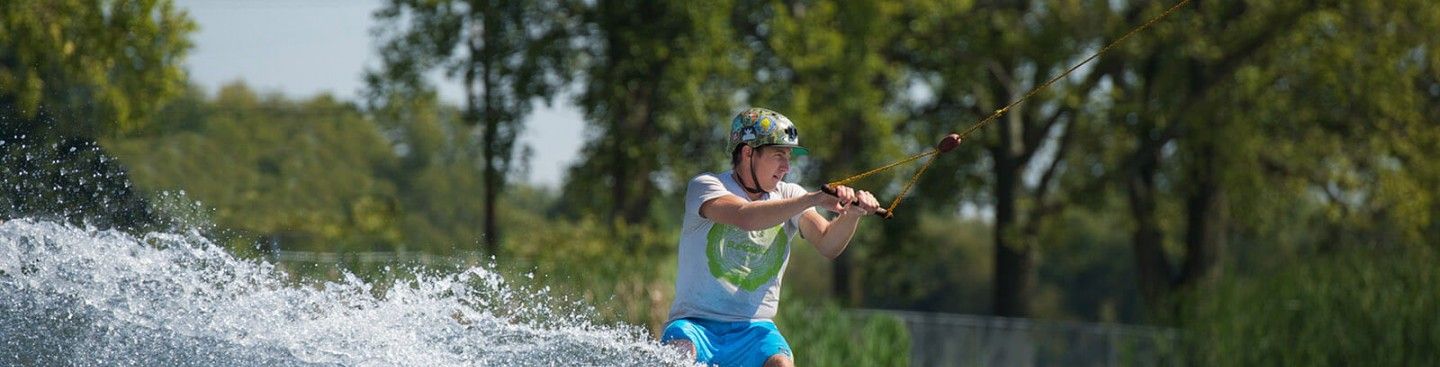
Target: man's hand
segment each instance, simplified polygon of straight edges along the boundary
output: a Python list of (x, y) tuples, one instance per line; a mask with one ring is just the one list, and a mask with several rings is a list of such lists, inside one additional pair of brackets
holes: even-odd
[(840, 214), (831, 221), (815, 211), (807, 211), (803, 214), (799, 224), (802, 235), (813, 244), (822, 255), (829, 259), (835, 259), (844, 251), (858, 226), (862, 216), (884, 211), (871, 193), (840, 185), (823, 187), (821, 191), (808, 193), (815, 206)]
[(843, 214), (857, 214), (861, 215), (873, 213), (880, 208), (878, 203), (874, 197), (870, 192), (862, 190), (856, 190), (847, 186), (839, 185), (832, 187), (834, 193), (833, 195), (817, 192), (822, 200), (819, 206), (832, 212)]

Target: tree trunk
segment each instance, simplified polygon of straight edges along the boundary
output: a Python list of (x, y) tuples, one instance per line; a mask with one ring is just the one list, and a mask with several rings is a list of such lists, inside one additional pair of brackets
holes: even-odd
[(496, 70), (501, 55), (497, 55), (493, 46), (498, 43), (497, 36), (498, 32), (491, 31), (499, 28), (499, 22), (495, 16), (485, 16), (483, 19), (485, 32), (482, 36), (485, 46), (478, 49), (482, 71), (483, 97), (483, 130), (482, 143), (484, 194), (484, 245), (488, 254), (497, 259), (500, 255), (501, 234), (499, 230), (496, 215), (496, 202), (504, 184), (503, 173), (496, 167), (497, 163), (498, 147), (502, 144), (499, 140), (499, 127), (501, 117), (498, 110), (500, 101), (496, 91), (500, 84), (497, 79)]
[(999, 144), (991, 151), (994, 158), (995, 192), (994, 257), (995, 265), (993, 295), (993, 311), (995, 315), (1009, 317), (1025, 317), (1030, 315), (1031, 292), (1034, 283), (1033, 248), (1018, 235), (1017, 206), (1021, 167), (1018, 157), (1021, 143), (1018, 138), (1021, 121), (1019, 115), (1013, 115), (997, 123), (1000, 135)]
[[(652, 139), (657, 135), (653, 114), (658, 77), (649, 80), (631, 91), (630, 100), (634, 102), (626, 107), (617, 118), (621, 119), (624, 128), (614, 135), (625, 140), (625, 144), (616, 148), (621, 152), (615, 177), (616, 209), (615, 216), (630, 224), (639, 224), (647, 219), (651, 199), (654, 194), (654, 185), (649, 175), (656, 169), (653, 162), (658, 151)], [(663, 72), (663, 67), (658, 66), (651, 68), (656, 76)]]
[(633, 161), (627, 151), (632, 135), (624, 133), (629, 130), (630, 122), (627, 118), (629, 114), (625, 112), (629, 106), (621, 106), (612, 118), (609, 136), (611, 140), (601, 145), (609, 145), (608, 153), (610, 161), (608, 175), (610, 180), (611, 198), (609, 224), (614, 225), (614, 219), (624, 218), (626, 205), (630, 201), (629, 189), (629, 181), (633, 178), (631, 165)]
[[(861, 287), (855, 286), (854, 267), (854, 251), (847, 250), (841, 253), (832, 263), (832, 296), (844, 302), (849, 306), (857, 306), (862, 304), (864, 300), (864, 294)], [(858, 126), (864, 123), (859, 116), (850, 119), (848, 128), (839, 129), (840, 137), (840, 145), (829, 158), (821, 168), (821, 172), (834, 172), (842, 169), (842, 164), (855, 162), (855, 150), (848, 147), (856, 147), (862, 144), (860, 133), (863, 129)]]
[(499, 257), (500, 233), (496, 219), (496, 205), (503, 179), (496, 165), (496, 136), (498, 128), (498, 120), (494, 117), (495, 110), (487, 103), (485, 115), (483, 151), (483, 178), (484, 184), (483, 188), (484, 206), (484, 244), (489, 255)]
[(1128, 189), (1127, 195), (1135, 223), (1132, 236), (1139, 287), (1143, 298), (1150, 310), (1156, 309), (1162, 296), (1168, 292), (1171, 284), (1172, 268), (1163, 250), (1163, 233), (1158, 223), (1156, 186), (1155, 182), (1160, 162), (1159, 144), (1149, 140), (1143, 140), (1141, 146), (1132, 158), (1133, 166), (1126, 181)]
[(1224, 246), (1228, 213), (1226, 209), (1224, 189), (1216, 176), (1220, 169), (1214, 156), (1214, 145), (1207, 144), (1200, 152), (1191, 168), (1191, 179), (1197, 187), (1186, 197), (1187, 219), (1187, 227), (1185, 253), (1186, 257), (1179, 281), (1179, 286), (1188, 286), (1211, 281), (1218, 276), (1220, 259)]

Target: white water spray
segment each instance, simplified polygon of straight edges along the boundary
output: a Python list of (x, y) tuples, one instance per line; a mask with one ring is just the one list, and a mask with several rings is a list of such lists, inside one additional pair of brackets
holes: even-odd
[(0, 365), (118, 366), (123, 365), (208, 366), (570, 366), (687, 365), (686, 357), (655, 342), (639, 327), (596, 325), (582, 314), (558, 312), (539, 301), (545, 294), (525, 293), (508, 286), (502, 276), (482, 268), (399, 281), (385, 291), (376, 293), (375, 286), (350, 275), (343, 281), (307, 286), (292, 285), (286, 274), (268, 263), (236, 258), (198, 233), (151, 233), (137, 237), (125, 233), (21, 219), (0, 223)]

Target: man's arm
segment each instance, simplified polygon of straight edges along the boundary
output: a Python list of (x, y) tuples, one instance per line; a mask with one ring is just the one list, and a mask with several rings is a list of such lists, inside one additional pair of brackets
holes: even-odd
[[(812, 210), (807, 211), (802, 215), (799, 225), (802, 235), (815, 246), (822, 255), (829, 259), (834, 260), (846, 249), (856, 230), (861, 217), (874, 212), (880, 206), (871, 193), (863, 191), (854, 191), (842, 186), (837, 188), (838, 193), (846, 197), (854, 197), (859, 204), (855, 205), (848, 205), (837, 208), (831, 207), (832, 211), (840, 213), (833, 221), (827, 220), (816, 211)], [(845, 200), (841, 202), (848, 203), (852, 200)]]
[(728, 224), (747, 231), (766, 229), (778, 225), (798, 213), (812, 207), (822, 205), (830, 205), (838, 201), (835, 197), (819, 192), (811, 192), (802, 196), (772, 200), (754, 201), (746, 201), (735, 195), (727, 195), (712, 199), (702, 204), (699, 211), (702, 216), (714, 222)]

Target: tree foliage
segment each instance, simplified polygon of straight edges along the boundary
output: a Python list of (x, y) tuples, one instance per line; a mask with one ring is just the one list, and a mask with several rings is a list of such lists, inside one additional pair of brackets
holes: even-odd
[(566, 206), (576, 213), (589, 213), (603, 220), (637, 224), (664, 223), (677, 226), (676, 216), (661, 213), (673, 205), (689, 179), (700, 172), (725, 169), (729, 152), (723, 146), (724, 133), (719, 128), (733, 113), (740, 77), (736, 61), (744, 56), (733, 49), (732, 31), (724, 15), (731, 5), (726, 2), (687, 3), (658, 1), (600, 1), (587, 9), (585, 61), (586, 88), (575, 98), (589, 125), (578, 162), (569, 169), (563, 191)]
[(400, 240), (396, 186), (379, 171), (395, 163), (382, 136), (364, 119), (356, 107), (323, 96), (304, 102), (289, 101), (278, 95), (260, 96), (242, 84), (232, 84), (220, 90), (212, 101), (190, 100), (199, 110), (188, 124), (193, 130), (118, 141), (108, 146), (119, 157), (128, 163), (137, 184), (154, 192), (179, 191), (213, 209), (214, 224), (261, 237), (287, 250), (320, 251), (338, 249), (365, 251), (391, 248)]
[[(0, 115), (5, 117), (3, 133), (8, 137), (39, 134), (91, 138), (138, 129), (149, 114), (159, 109), (167, 99), (183, 92), (185, 78), (180, 62), (192, 45), (187, 36), (195, 30), (195, 24), (168, 0), (80, 1), (17, 0), (0, 4)], [(52, 124), (54, 131), (40, 131), (43, 126)]]
[(570, 3), (562, 1), (422, 1), (394, 0), (375, 15), (384, 23), (377, 31), (381, 40), (382, 68), (367, 75), (376, 102), (391, 102), (386, 93), (416, 96), (434, 93), (425, 80), (427, 71), (442, 69), (447, 78), (458, 81), (465, 92), (462, 120), (479, 129), (481, 163), (484, 177), (483, 196), (485, 203), (484, 228), (486, 249), (493, 255), (499, 251), (500, 229), (495, 208), (512, 172), (516, 170), (516, 139), (523, 130), (523, 118), (530, 113), (536, 97), (547, 101), (570, 78), (571, 42), (575, 20)]
[(107, 227), (138, 228), (156, 224), (144, 201), (134, 193), (125, 170), (96, 142), (97, 138), (138, 131), (165, 102), (183, 91), (185, 79), (180, 62), (191, 46), (187, 36), (196, 28), (192, 21), (168, 1), (47, 1), (21, 0), (0, 3), (0, 163), (0, 217), (46, 217)]
[[(1426, 123), (1423, 90), (1433, 83), (1433, 63), (1424, 52), (1435, 47), (1433, 40), (1400, 36), (1376, 39), (1368, 34), (1403, 29), (1436, 29), (1435, 8), (1403, 3), (1392, 9), (1373, 2), (1294, 2), (1199, 4), (1164, 22), (1113, 57), (1123, 62), (1113, 92), (1103, 99), (1114, 105), (1101, 115), (1109, 127), (1090, 140), (1099, 148), (1085, 158), (1089, 163), (1108, 166), (1129, 204), (1140, 289), (1153, 306), (1173, 291), (1213, 281), (1221, 272), (1229, 242), (1236, 241), (1261, 247), (1242, 249), (1248, 254), (1270, 254), (1284, 249), (1268, 245), (1279, 227), (1295, 226), (1275, 218), (1292, 219), (1296, 202), (1315, 203), (1329, 212), (1361, 208), (1362, 215), (1298, 218), (1299, 223), (1320, 220), (1331, 234), (1316, 238), (1312, 246), (1347, 245), (1346, 232), (1389, 245), (1419, 244), (1417, 234), (1432, 223), (1410, 224), (1417, 216), (1390, 217), (1388, 213), (1433, 205), (1433, 199), (1410, 188), (1425, 180), (1426, 167), (1405, 168), (1390, 148), (1434, 149), (1433, 134), (1419, 132)], [(1125, 14), (1159, 14), (1160, 4), (1130, 8)], [(1359, 230), (1376, 218), (1398, 226), (1373, 231)], [(1406, 202), (1388, 200), (1396, 195), (1410, 197)], [(1397, 134), (1398, 129), (1416, 131), (1414, 135)]]

